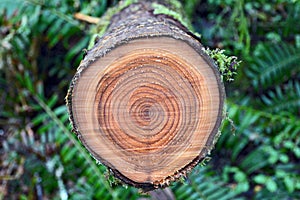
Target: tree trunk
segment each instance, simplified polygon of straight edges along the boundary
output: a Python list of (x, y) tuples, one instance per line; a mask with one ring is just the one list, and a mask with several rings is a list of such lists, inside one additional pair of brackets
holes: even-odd
[(109, 168), (115, 177), (130, 185), (144, 189), (145, 191), (167, 186), (172, 181), (178, 180), (205, 158), (213, 146), (223, 117), (223, 106), (225, 97), (223, 84), (220, 79), (220, 75), (213, 61), (207, 56), (198, 40), (174, 15), (160, 14), (154, 9), (159, 5), (148, 2), (133, 3), (112, 17), (110, 25), (106, 32), (88, 52), (82, 61), (71, 83), (67, 99), (67, 103), (71, 122), (75, 133), (94, 158), (98, 160)]

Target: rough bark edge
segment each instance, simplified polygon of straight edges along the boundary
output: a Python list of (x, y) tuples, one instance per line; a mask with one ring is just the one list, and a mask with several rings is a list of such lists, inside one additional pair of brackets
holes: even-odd
[(174, 19), (175, 20), (177, 20), (182, 27), (187, 32), (188, 32), (196, 38), (201, 38), (201, 35), (195, 31), (190, 21), (186, 16), (182, 7), (182, 4), (177, 0), (157, 0), (153, 2), (154, 1), (146, 0), (122, 0), (116, 6), (109, 8), (106, 12), (100, 19), (98, 24), (96, 25), (92, 31), (92, 34), (88, 49), (90, 49), (94, 46), (94, 42), (100, 37), (104, 35), (105, 32), (109, 29), (111, 21), (114, 15), (133, 4), (135, 4), (143, 2), (151, 2), (151, 6), (153, 10), (153, 14), (156, 15), (165, 15)]
[[(181, 8), (181, 3), (177, 0), (158, 0), (153, 2), (153, 1), (145, 0), (149, 2), (152, 2), (151, 5), (153, 9), (153, 13), (156, 15), (161, 14), (167, 15), (177, 20), (189, 30), (193, 30), (192, 24), (190, 22), (187, 18), (183, 17), (184, 13), (183, 8)], [(98, 36), (102, 36), (105, 33), (109, 26), (112, 18), (113, 16), (122, 10), (126, 8), (132, 4), (134, 4), (144, 1), (142, 0), (123, 0), (118, 3), (118, 5), (108, 9), (104, 15), (105, 16), (101, 17), (100, 21), (95, 28), (95, 32)]]
[(138, 3), (139, 0), (123, 0), (119, 2), (118, 5), (114, 6), (115, 7), (108, 8), (104, 15), (100, 18), (99, 22), (92, 30), (92, 34), (93, 34), (89, 44), (88, 49), (89, 49), (94, 46), (94, 42), (98, 36), (99, 37), (100, 37), (104, 35), (104, 34), (107, 30), (110, 24), (112, 17), (116, 14), (122, 10), (126, 8), (132, 4)]
[[(200, 42), (199, 39), (189, 32), (186, 32), (184, 26), (175, 19), (171, 18), (175, 24), (180, 23), (179, 28), (174, 26), (171, 33), (162, 31), (161, 33), (152, 32), (136, 35), (129, 38), (121, 39), (109, 45), (104, 48), (105, 44), (102, 44), (102, 50), (94, 46), (87, 54), (84, 60), (81, 61), (76, 73), (71, 82), (66, 99), (70, 122), (71, 122), (72, 130), (77, 136), (83, 145), (91, 154), (95, 160), (105, 165), (113, 174), (118, 179), (127, 184), (141, 189), (145, 192), (169, 186), (171, 182), (173, 182), (185, 177), (196, 165), (207, 160), (207, 158), (221, 134), (220, 127), (221, 129), (221, 124), (225, 117), (224, 113), (225, 95), (225, 91), (218, 68), (213, 59), (208, 56)], [(129, 41), (144, 38), (148, 38), (150, 37), (170, 37), (184, 42), (191, 46), (206, 62), (211, 68), (216, 75), (218, 84), (222, 88), (219, 88), (220, 101), (219, 116), (205, 146), (197, 157), (193, 161), (171, 175), (159, 181), (152, 183), (139, 183), (131, 180), (126, 177), (117, 170), (112, 168), (112, 166), (106, 161), (101, 158), (97, 157), (95, 152), (87, 146), (76, 125), (73, 117), (72, 106), (73, 91), (76, 84), (81, 75), (87, 67), (98, 59), (102, 57), (115, 48), (121, 45), (125, 44)], [(102, 38), (102, 41), (105, 37), (105, 34)]]

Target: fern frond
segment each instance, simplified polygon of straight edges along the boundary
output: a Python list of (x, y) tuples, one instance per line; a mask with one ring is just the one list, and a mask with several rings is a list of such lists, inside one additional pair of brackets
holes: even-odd
[[(298, 115), (283, 111), (272, 113), (266, 109), (262, 110), (255, 109), (246, 105), (238, 105), (229, 101), (227, 101), (229, 109), (229, 117), (235, 121), (235, 125), (237, 129), (237, 133), (235, 136), (231, 136), (229, 131), (226, 131), (227, 127), (223, 129), (224, 132), (216, 146), (216, 150), (219, 151), (220, 157), (229, 156), (232, 162), (236, 162), (237, 160), (242, 163), (240, 164), (245, 171), (251, 173), (266, 165), (265, 155), (263, 151), (260, 147), (261, 144), (274, 144), (277, 146), (284, 145), (287, 140), (291, 140), (293, 144), (297, 144), (300, 127), (300, 121)], [(246, 148), (253, 149), (253, 145), (257, 147), (249, 153)], [(292, 152), (296, 148), (292, 148), (288, 151)], [(298, 155), (298, 150), (295, 150), (295, 155)], [(226, 160), (226, 163), (230, 163), (230, 160)], [(223, 159), (219, 159), (218, 164)], [(269, 138), (272, 134), (274, 136), (269, 139)], [(262, 125), (259, 127), (256, 125), (258, 124)], [(291, 86), (295, 87), (293, 83)], [(259, 163), (260, 167), (257, 164)], [(212, 162), (214, 162), (213, 158)]]
[(216, 199), (223, 200), (232, 199), (238, 195), (224, 182), (222, 180), (220, 176), (216, 175), (209, 176), (209, 167), (198, 166), (194, 170), (190, 176), (189, 174), (189, 179), (183, 184), (176, 184), (173, 188), (174, 193), (178, 200), (182, 199), (187, 200), (199, 200), (203, 199), (208, 200), (212, 200)]
[(263, 103), (267, 106), (265, 110), (272, 112), (272, 113), (281, 112), (287, 112), (294, 113), (296, 116), (299, 111), (300, 105), (300, 82), (296, 81), (291, 81), (283, 87), (281, 87), (277, 86), (274, 91), (271, 91), (261, 97)]
[(239, 105), (234, 103), (230, 101), (227, 101), (228, 107), (232, 108), (233, 109), (237, 109), (241, 112), (242, 111), (244, 111), (248, 113), (251, 113), (260, 117), (260, 119), (264, 119), (267, 120), (267, 125), (265, 123), (266, 126), (269, 124), (275, 124), (273, 125), (280, 124), (285, 126), (288, 124), (294, 128), (298, 129), (299, 127), (300, 129), (300, 122), (299, 117), (295, 116), (297, 115), (288, 114), (284, 112), (271, 113), (268, 111), (255, 109), (249, 106), (245, 105)]
[(13, 16), (14, 12), (18, 9), (20, 10), (21, 9), (25, 6), (25, 2), (21, 0), (17, 0), (13, 1), (9, 0), (3, 0), (1, 1), (0, 2), (0, 13), (3, 17), (4, 13), (8, 18)]
[(283, 43), (279, 45), (278, 44), (272, 45), (263, 45), (260, 51), (260, 57), (257, 57), (255, 63), (251, 65), (248, 71), (246, 71), (246, 75), (250, 78), (253, 85), (256, 89), (265, 89), (270, 87), (284, 82), (290, 78), (292, 74), (300, 72), (300, 49), (287, 44)]

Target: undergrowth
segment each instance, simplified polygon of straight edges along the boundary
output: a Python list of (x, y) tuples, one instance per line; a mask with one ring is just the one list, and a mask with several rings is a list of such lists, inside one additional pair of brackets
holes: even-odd
[[(300, 152), (300, 34), (300, 5), (299, 1), (247, 1), (193, 0), (182, 1), (196, 31), (200, 33), (203, 44), (213, 49), (225, 49), (228, 54), (235, 55), (242, 61), (235, 77), (235, 82), (226, 83), (227, 97), (227, 115), (234, 121), (236, 132), (232, 134), (230, 121), (225, 122), (222, 128), (222, 134), (211, 155), (212, 159), (204, 166), (198, 166), (183, 183), (175, 183), (170, 188), (177, 199), (300, 199), (300, 172), (299, 168)], [(101, 18), (109, 6), (116, 4), (108, 1), (83, 1), (1, 0), (0, 5), (0, 93), (1, 188), (0, 198), (9, 199), (31, 199), (44, 197), (50, 199), (129, 199), (150, 198), (146, 195), (138, 193), (137, 189), (124, 187), (107, 181), (106, 169), (95, 162), (70, 131), (69, 123), (64, 100), (69, 83), (83, 55), (82, 50), (87, 47), (92, 35), (93, 25), (76, 20), (72, 15), (77, 12)]]

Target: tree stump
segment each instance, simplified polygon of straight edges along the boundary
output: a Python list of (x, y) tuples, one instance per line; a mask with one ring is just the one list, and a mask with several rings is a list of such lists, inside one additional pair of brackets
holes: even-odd
[(189, 30), (173, 17), (166, 14), (156, 14), (152, 3), (147, 2), (133, 3), (120, 11), (112, 17), (110, 25), (106, 32), (88, 52), (82, 61), (71, 83), (67, 99), (68, 110), (74, 131), (93, 157), (109, 168), (117, 178), (130, 185), (147, 190), (168, 186), (171, 181), (177, 180), (188, 172), (207, 156), (212, 147), (223, 117), (224, 89), (219, 73), (211, 58), (207, 56), (197, 38)]

